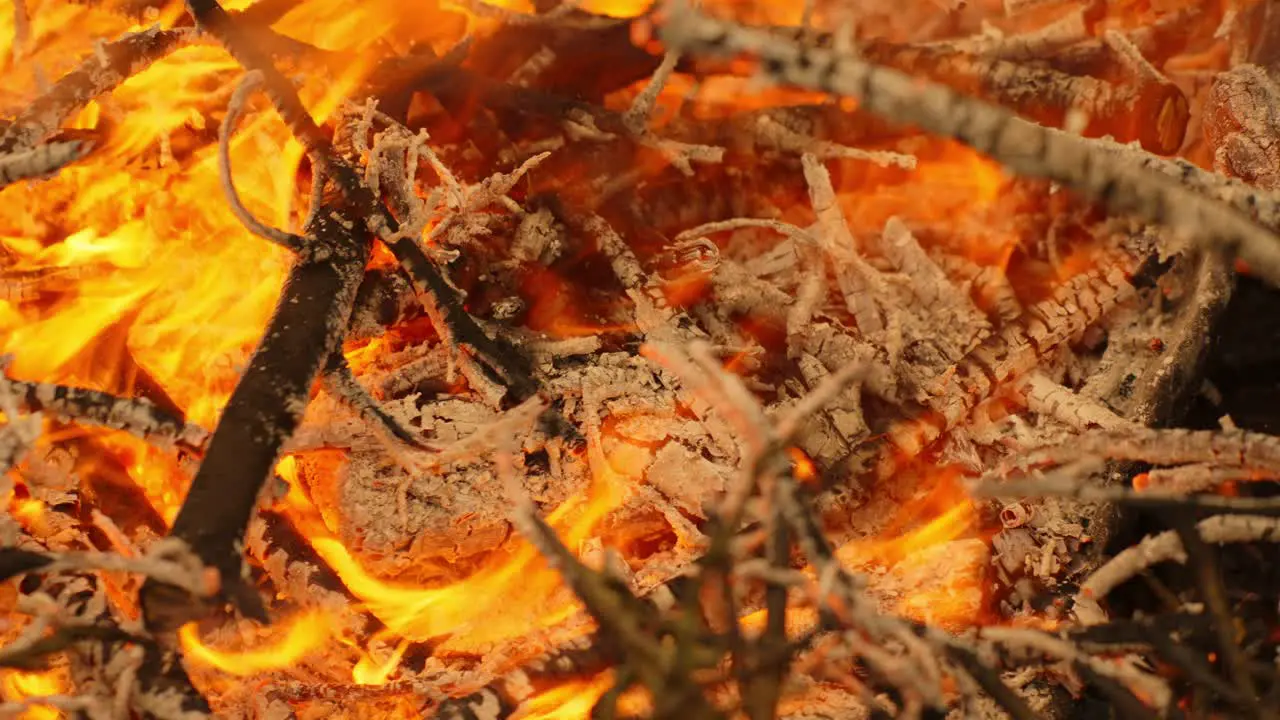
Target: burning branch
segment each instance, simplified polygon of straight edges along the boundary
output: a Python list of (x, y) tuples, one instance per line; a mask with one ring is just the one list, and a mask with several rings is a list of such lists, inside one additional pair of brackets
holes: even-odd
[[(1121, 552), (1082, 583), (1075, 599), (1074, 611), (1077, 619), (1084, 624), (1095, 624), (1103, 622), (1107, 616), (1099, 604), (1112, 590), (1149, 567), (1167, 561), (1186, 563), (1187, 557), (1181, 537), (1175, 529), (1149, 536), (1137, 544)], [(1243, 516), (1213, 516), (1197, 523), (1197, 530), (1205, 543), (1215, 544), (1280, 541), (1280, 518), (1241, 515)]]
[(0, 580), (6, 580), (17, 574), (38, 571), (42, 573), (52, 573), (70, 571), (82, 572), (103, 570), (138, 574), (183, 589), (197, 597), (206, 597), (212, 594), (210, 579), (203, 573), (192, 573), (193, 568), (163, 557), (163, 550), (159, 551), (157, 557), (145, 558), (132, 558), (111, 553), (89, 552), (64, 552), (53, 554), (25, 551), (14, 548), (5, 548), (3, 568), (0, 572)]
[(1049, 131), (998, 107), (958, 94), (952, 90), (851, 56), (843, 56), (826, 49), (807, 47), (793, 40), (700, 15), (682, 4), (677, 6), (661, 32), (672, 49), (727, 55), (746, 52), (759, 55), (770, 80), (858, 98), (870, 112), (964, 142), (1024, 176), (1049, 178), (1119, 211), (1169, 228), (1174, 232), (1239, 255), (1258, 276), (1280, 286), (1280, 238), (1227, 206), (1188, 191), (1166, 178), (1121, 162), (1073, 136)]
[[(235, 187), (230, 158), (230, 143), (250, 96), (262, 83), (261, 73), (254, 71), (247, 73), (232, 95), (219, 132), (219, 174), (224, 192), (234, 214), (251, 233), (282, 246), (296, 253), (303, 253), (318, 246), (306, 238), (270, 227), (255, 218), (244, 205)], [(317, 190), (322, 191), (324, 185), (322, 181), (317, 184)], [(316, 206), (311, 212), (318, 211)]]
[[(5, 422), (0, 427), (0, 475), (6, 473), (20, 462), (29, 452), (42, 431), (42, 423), (39, 416), (33, 415), (24, 416), (20, 414), (19, 397), (10, 383), (5, 377), (4, 382), (0, 382), (0, 411), (4, 416)], [(6, 369), (8, 357), (2, 357), (0, 361), (0, 371)]]
[(34, 413), (43, 413), (64, 421), (84, 422), (125, 431), (148, 441), (174, 444), (192, 451), (202, 450), (208, 438), (208, 431), (170, 415), (145, 398), (122, 398), (98, 391), (49, 383), (36, 383), (10, 379), (5, 376), (0, 378), (0, 392), (10, 393), (17, 401), (16, 407)]
[(49, 177), (62, 168), (87, 156), (93, 149), (95, 145), (94, 141), (88, 138), (46, 142), (29, 149), (16, 150), (0, 156), (0, 188), (19, 181)]
[(1087, 432), (1072, 440), (1069, 446), (1055, 446), (1038, 449), (1023, 460), (1030, 466), (1058, 465), (1089, 457), (1099, 457), (1117, 460), (1143, 462), (1160, 465), (1182, 465), (1190, 463), (1203, 463), (1250, 472), (1256, 479), (1280, 478), (1280, 438), (1268, 434), (1239, 431), (1204, 431), (1173, 429), (1130, 428), (1109, 432)]
[(1188, 102), (1176, 85), (1159, 75), (1137, 54), (1145, 72), (1131, 85), (1121, 85), (1092, 77), (1071, 75), (1050, 68), (936, 48), (871, 43), (862, 50), (866, 60), (914, 76), (923, 76), (961, 92), (1001, 105), (1044, 125), (1060, 126), (1069, 125), (1072, 114), (1077, 112), (1085, 121), (1085, 131), (1092, 135), (1112, 134), (1123, 142), (1136, 140), (1149, 151), (1163, 155), (1176, 152), (1182, 144), (1189, 115)]
[[(296, 260), (261, 342), (231, 397), (208, 446), (208, 450), (169, 534), (186, 545), (202, 562), (220, 572), (223, 591), (244, 614), (265, 620), (265, 611), (257, 594), (244, 580), (245, 567), (239, 549), (262, 487), (282, 448), (299, 424), (313, 383), (326, 361), (339, 348), (370, 250), (352, 218), (334, 205), (325, 205), (306, 232), (320, 248)], [(206, 608), (178, 588), (148, 579), (140, 594), (148, 625), (171, 630), (202, 615)]]
[(13, 119), (0, 136), (0, 156), (34, 148), (92, 99), (115, 88), (136, 73), (165, 56), (194, 37), (190, 29), (166, 30), (153, 28), (127, 35), (116, 41), (105, 43), (76, 70), (65, 75), (44, 94)]

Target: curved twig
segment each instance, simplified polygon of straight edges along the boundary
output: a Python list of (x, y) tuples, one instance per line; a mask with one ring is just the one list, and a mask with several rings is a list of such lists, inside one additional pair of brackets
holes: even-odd
[(257, 219), (244, 204), (235, 186), (230, 157), (230, 141), (238, 125), (250, 96), (263, 83), (262, 74), (255, 70), (247, 73), (232, 95), (219, 131), (218, 160), (220, 183), (234, 215), (250, 232), (295, 252), (305, 252), (309, 246), (307, 238), (272, 227)]

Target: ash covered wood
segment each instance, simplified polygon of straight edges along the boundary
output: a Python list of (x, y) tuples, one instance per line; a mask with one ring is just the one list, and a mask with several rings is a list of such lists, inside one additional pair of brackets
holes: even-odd
[[(362, 711), (448, 717), (506, 717), (572, 679), (597, 687), (596, 712), (708, 717), (873, 717), (955, 713), (1026, 718), (1059, 711), (1066, 691), (1092, 694), (1135, 716), (1171, 710), (1188, 684), (1250, 714), (1263, 703), (1245, 654), (1191, 622), (1195, 653), (1154, 639), (1140, 620), (1108, 619), (1107, 594), (1158, 561), (1186, 561), (1215, 621), (1231, 624), (1212, 543), (1274, 541), (1275, 502), (1195, 493), (1275, 476), (1272, 436), (1148, 429), (1172, 421), (1196, 392), (1212, 326), (1231, 293), (1230, 252), (1274, 281), (1280, 204), (1248, 183), (1267, 186), (1272, 129), (1262, 71), (1239, 66), (1198, 97), (1170, 60), (1208, 34), (1198, 13), (1166, 13), (1142, 29), (1107, 30), (1093, 5), (1036, 26), (1041, 9), (1011, 8), (1007, 24), (974, 37), (971, 8), (903, 37), (869, 41), (847, 28), (764, 30), (674, 10), (620, 21), (541, 2), (535, 16), (472, 6), (506, 24), (455, 46), (446, 58), (389, 40), (375, 76), (322, 126), (269, 52), (283, 48), (322, 67), (346, 57), (263, 29), (288, 11), (273, 1), (230, 14), (212, 0), (191, 0), (191, 19), (250, 71), (224, 117), (217, 152), (229, 204), (246, 229), (297, 253), (282, 297), (211, 438), (148, 403), (68, 386), (6, 379), (1, 387), (0, 466), (17, 468), (14, 502), (100, 505), (37, 523), (7, 518), (0, 531), (27, 544), (4, 556), (11, 570), (92, 585), (92, 603), (115, 572), (141, 573), (146, 636), (74, 638), (84, 707), (99, 703), (104, 676), (135, 712), (171, 718), (226, 710), (281, 718)], [(180, 447), (199, 468), (166, 540), (160, 513), (112, 520), (99, 493), (43, 456), (22, 461), (39, 435), (40, 418), (111, 426)], [(263, 673), (261, 697), (205, 668), (194, 674), (206, 702), (176, 662), (170, 631), (231, 601), (243, 615), (262, 618), (265, 597), (273, 610), (323, 609), (343, 649)], [(13, 180), (40, 177), (68, 163), (95, 163), (88, 139), (53, 134), (74, 111), (197, 33), (154, 29), (113, 42), (4, 127), (0, 173)], [(523, 606), (529, 630), (468, 646), (465, 636), (494, 615), (421, 634), (385, 609), (531, 556), (528, 541), (563, 575), (554, 622)], [(309, 156), (312, 204), (301, 230), (270, 226), (243, 207), (228, 151), (256, 82)], [(804, 95), (791, 106), (743, 110), (715, 81), (742, 80), (742, 67), (703, 54), (754, 52), (766, 79), (859, 96), (861, 109)], [(1165, 154), (1178, 150), (1206, 100), (1208, 154), (1232, 179), (1076, 131), (1109, 132)], [(1153, 509), (1178, 522), (1107, 561), (1119, 507)], [(15, 302), (37, 303), (56, 275), (15, 270)], [(1002, 175), (977, 155), (900, 123), (962, 140), (1018, 172), (1073, 188)], [(1089, 198), (1174, 229), (1101, 216)], [(1017, 459), (1053, 476), (1008, 481)], [(657, 22), (669, 48), (633, 47)], [(206, 637), (231, 644), (245, 626), (232, 621)], [(1129, 487), (1129, 469), (1099, 459), (1154, 464)], [(1194, 657), (1207, 647), (1224, 653), (1225, 671)], [(1138, 662), (1136, 651), (1174, 663), (1177, 673)], [(914, 196), (961, 197), (941, 212)], [(363, 684), (388, 657), (388, 685)], [(548, 568), (519, 565), (531, 586)], [(391, 251), (368, 268), (372, 242)], [(1004, 111), (921, 78), (999, 103)], [(620, 65), (579, 77), (606, 57)], [(1189, 511), (1222, 513), (1194, 525)], [(1011, 117), (1010, 109), (1068, 132)], [(961, 176), (950, 191), (938, 172)]]

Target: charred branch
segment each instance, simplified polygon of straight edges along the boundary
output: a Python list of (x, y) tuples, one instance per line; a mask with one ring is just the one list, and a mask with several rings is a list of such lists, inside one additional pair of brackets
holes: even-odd
[(3, 377), (0, 381), (15, 397), (20, 408), (33, 413), (43, 413), (60, 420), (87, 423), (125, 431), (148, 441), (173, 444), (196, 453), (202, 450), (208, 438), (207, 431), (165, 411), (145, 398), (122, 398), (98, 391), (49, 383), (34, 383)]
[[(260, 492), (283, 447), (299, 424), (313, 384), (328, 359), (339, 348), (370, 249), (354, 220), (333, 204), (315, 217), (306, 233), (324, 248), (298, 260), (291, 270), (271, 320), (228, 404), (210, 441), (208, 450), (169, 535), (185, 544), (207, 566), (219, 570), (224, 593), (247, 615), (265, 619), (261, 601), (244, 579), (245, 568), (239, 548)], [(148, 580), (140, 595), (149, 626), (172, 629), (206, 612), (175, 587)]]

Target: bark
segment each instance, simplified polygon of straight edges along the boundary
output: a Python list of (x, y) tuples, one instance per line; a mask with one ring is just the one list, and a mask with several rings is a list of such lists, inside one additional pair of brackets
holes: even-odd
[(31, 180), (47, 177), (57, 173), (62, 168), (83, 158), (91, 152), (95, 143), (88, 139), (73, 139), (65, 141), (57, 141), (39, 145), (29, 149), (22, 149), (6, 154), (0, 155), (0, 188), (24, 180)]
[(201, 428), (186, 423), (182, 417), (173, 415), (143, 398), (125, 398), (94, 390), (48, 383), (38, 383), (0, 378), (0, 385), (6, 386), (15, 393), (20, 407), (26, 411), (44, 413), (65, 421), (87, 423), (121, 430), (147, 440), (174, 444), (192, 451), (201, 451), (207, 439), (207, 432)]
[(1133, 84), (1121, 84), (1089, 76), (1069, 74), (1050, 68), (973, 55), (952, 50), (878, 43), (868, 45), (863, 52), (868, 60), (916, 76), (926, 77), (959, 91), (997, 103), (1041, 124), (1062, 127), (1071, 111), (1083, 111), (1088, 119), (1084, 134), (1091, 136), (1111, 135), (1119, 142), (1137, 141), (1147, 150), (1160, 154), (1175, 153), (1182, 144), (1190, 115), (1188, 100), (1177, 87), (1169, 82), (1147, 77)]

